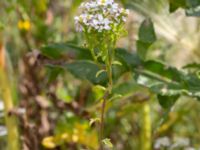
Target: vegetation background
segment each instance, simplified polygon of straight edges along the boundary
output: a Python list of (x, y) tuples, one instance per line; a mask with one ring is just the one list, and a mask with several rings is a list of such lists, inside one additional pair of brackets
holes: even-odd
[[(0, 0), (0, 64), (6, 68), (1, 74), (5, 74), (7, 80), (0, 80), (0, 86), (11, 92), (14, 103), (13, 109), (9, 111), (9, 115), (17, 117), (17, 123), (14, 121), (13, 127), (18, 124), (20, 144), (23, 150), (43, 150), (47, 149), (64, 150), (97, 149), (99, 132), (99, 117), (101, 112), (100, 101), (104, 91), (95, 77), (95, 72), (85, 73), (86, 68), (91, 67), (86, 63), (82, 62), (71, 64), (75, 60), (90, 59), (90, 54), (83, 48), (85, 43), (82, 36), (75, 31), (74, 16), (79, 12), (78, 7), (83, 0)], [(116, 77), (112, 100), (107, 104), (104, 131), (104, 138), (105, 149), (124, 150), (137, 150), (164, 149), (185, 150), (200, 149), (200, 124), (199, 120), (200, 104), (197, 99), (200, 99), (200, 81), (199, 77), (200, 59), (200, 26), (199, 13), (200, 1), (196, 0), (169, 0), (119, 0), (122, 6), (131, 10), (126, 26), (128, 34), (117, 42), (117, 46), (126, 51), (127, 55), (119, 50), (118, 54), (128, 65), (115, 72), (124, 72), (120, 77)], [(5, 123), (6, 116), (4, 98), (4, 90), (1, 90), (0, 100), (0, 149), (5, 150), (9, 144), (7, 130)], [(146, 18), (150, 18), (152, 25), (145, 28), (141, 24)], [(138, 46), (138, 40), (149, 39), (149, 35), (154, 37), (150, 37), (150, 43)], [(130, 66), (135, 68), (134, 73), (124, 70)], [(61, 67), (65, 62), (72, 65), (65, 65), (65, 72)], [(180, 83), (176, 86), (172, 85), (173, 81)], [(145, 74), (147, 69), (152, 74)]]

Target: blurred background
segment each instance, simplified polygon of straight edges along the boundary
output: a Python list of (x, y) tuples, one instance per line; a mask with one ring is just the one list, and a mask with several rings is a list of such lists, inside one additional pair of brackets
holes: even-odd
[[(90, 149), (96, 149), (98, 144), (98, 121), (97, 117), (100, 113), (100, 109), (96, 102), (101, 96), (103, 92), (101, 88), (95, 87), (86, 81), (82, 81), (77, 79), (68, 72), (46, 68), (43, 64), (46, 60), (40, 55), (40, 47), (51, 43), (68, 42), (84, 47), (84, 41), (81, 35), (75, 31), (74, 21), (74, 17), (78, 12), (78, 7), (83, 0), (0, 0), (0, 26), (1, 30), (0, 39), (7, 51), (7, 62), (15, 85), (16, 101), (16, 105), (18, 106), (20, 131), (23, 150), (67, 149), (71, 150)], [(200, 124), (199, 119), (200, 107), (200, 103), (194, 99), (184, 96), (180, 97), (168, 115), (164, 120), (165, 113), (152, 93), (146, 89), (141, 87), (133, 86), (131, 91), (127, 91), (122, 87), (118, 90), (127, 94), (127, 97), (134, 93), (138, 95), (132, 100), (129, 98), (121, 100), (115, 100), (114, 103), (109, 104), (105, 122), (105, 137), (108, 137), (116, 150), (137, 150), (141, 149), (142, 142), (141, 137), (143, 125), (143, 113), (142, 109), (143, 103), (136, 100), (151, 95), (151, 100), (149, 101), (152, 132), (152, 147), (156, 150), (168, 149), (181, 150), (195, 150), (200, 149)], [(158, 39), (150, 48), (147, 55), (148, 60), (158, 60), (175, 67), (180, 68), (189, 63), (196, 62), (200, 62), (200, 19), (196, 17), (187, 17), (182, 9), (170, 14), (167, 0), (121, 0), (117, 1), (126, 8), (130, 9), (130, 14), (126, 26), (128, 32), (127, 36), (122, 38), (118, 41), (117, 46), (125, 48), (132, 52), (136, 52), (136, 43), (139, 26), (144, 19), (149, 17), (152, 19)], [(2, 103), (0, 100), (0, 149), (4, 150), (7, 144), (5, 122)], [(125, 82), (124, 79), (120, 81), (131, 85), (130, 81)]]

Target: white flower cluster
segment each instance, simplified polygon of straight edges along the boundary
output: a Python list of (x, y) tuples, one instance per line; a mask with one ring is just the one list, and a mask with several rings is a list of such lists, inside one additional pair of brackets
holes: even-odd
[(129, 11), (122, 8), (119, 8), (119, 5), (112, 0), (95, 0), (88, 2), (86, 2), (82, 3), (80, 7), (83, 11), (83, 13), (79, 16), (77, 16), (73, 19), (75, 19), (76, 28), (78, 32), (86, 31), (90, 32), (92, 30), (100, 32), (108, 30), (112, 30), (111, 29), (120, 25), (125, 22), (128, 15)]
[(167, 137), (162, 137), (158, 139), (157, 139), (154, 146), (155, 149), (160, 149), (162, 147), (169, 147), (171, 144), (170, 139)]

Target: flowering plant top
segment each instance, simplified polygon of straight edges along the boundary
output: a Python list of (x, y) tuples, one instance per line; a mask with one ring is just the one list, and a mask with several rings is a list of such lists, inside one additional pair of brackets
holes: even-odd
[(128, 16), (129, 11), (124, 9), (125, 8), (120, 8), (118, 4), (113, 1), (115, 0), (97, 0), (93, 1), (87, 2), (82, 3), (80, 7), (82, 10), (82, 14), (79, 16), (74, 17), (77, 31), (84, 32), (88, 32), (97, 31), (99, 32), (108, 31), (119, 28), (126, 20), (127, 14)]
[(123, 8), (120, 8), (118, 4), (113, 1), (115, 0), (94, 0), (87, 2), (83, 2), (80, 7), (82, 13), (74, 18), (75, 20), (76, 30), (80, 32), (82, 32), (85, 37), (87, 46), (90, 49), (94, 59), (96, 60), (100, 58), (104, 61), (109, 58), (110, 59), (114, 54), (113, 49), (115, 48), (115, 44), (116, 42), (126, 31), (124, 27), (129, 11)]

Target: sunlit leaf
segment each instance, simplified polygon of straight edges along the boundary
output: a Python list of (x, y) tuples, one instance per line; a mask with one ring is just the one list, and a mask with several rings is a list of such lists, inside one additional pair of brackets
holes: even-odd
[(69, 94), (67, 90), (67, 88), (60, 86), (62, 87), (57, 87), (56, 91), (55, 95), (56, 93), (56, 95), (59, 99), (64, 101), (68, 103), (71, 102), (72, 98)]
[(96, 73), (96, 77), (98, 77), (101, 73), (106, 72), (106, 70), (100, 70)]
[(106, 138), (105, 140), (104, 138), (102, 142), (109, 148), (113, 148), (113, 144), (112, 144), (110, 139)]
[(97, 122), (100, 123), (101, 122), (100, 118), (91, 118), (89, 123), (90, 125), (90, 126), (95, 123)]

